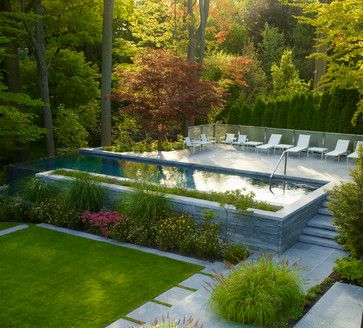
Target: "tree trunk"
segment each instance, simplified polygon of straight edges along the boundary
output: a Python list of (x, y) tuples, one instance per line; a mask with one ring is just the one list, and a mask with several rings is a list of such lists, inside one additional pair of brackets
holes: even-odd
[(196, 56), (197, 44), (195, 28), (195, 18), (193, 10), (193, 4), (194, 0), (188, 0), (188, 5), (187, 9), (188, 15), (188, 31), (189, 35), (188, 52), (187, 58), (188, 62), (194, 63), (195, 61)]
[[(321, 91), (324, 91), (324, 88), (319, 85), (319, 82), (321, 78), (326, 72), (327, 67), (327, 63), (326, 60), (319, 58), (315, 58), (314, 80), (313, 83), (314, 89)], [(328, 45), (324, 44), (317, 47), (317, 52), (325, 54), (327, 54), (327, 46)], [(319, 34), (318, 39), (322, 38)]]
[(199, 64), (203, 64), (205, 52), (205, 46), (206, 30), (206, 26), (208, 18), (209, 12), (209, 0), (199, 0), (200, 20), (200, 45)]
[(102, 41), (102, 70), (101, 93), (101, 109), (102, 113), (101, 118), (101, 142), (102, 146), (111, 146), (111, 101), (109, 97), (111, 93), (112, 65), (112, 34), (113, 30), (112, 28), (113, 16), (114, 0), (104, 0), (103, 26)]
[[(8, 88), (10, 92), (16, 93), (21, 91), (20, 76), (19, 61), (17, 53), (17, 43), (13, 40), (6, 44), (7, 53), (3, 60)], [(4, 0), (0, 2), (0, 12), (11, 12), (11, 4), (9, 0)], [(11, 38), (11, 35), (8, 36)]]
[[(48, 157), (53, 157), (55, 153), (54, 139), (53, 134), (53, 129), (52, 114), (50, 104), (49, 90), (48, 77), (48, 73), (46, 63), (44, 37), (44, 32), (42, 18), (38, 18), (36, 21), (35, 30), (35, 36), (34, 45), (36, 52), (37, 62), (38, 78), (40, 90), (41, 97), (44, 103), (43, 111), (44, 119), (44, 124), (47, 131), (46, 136), (46, 141), (47, 151)], [(42, 15), (42, 11), (41, 0), (34, 0), (34, 11), (36, 15)]]

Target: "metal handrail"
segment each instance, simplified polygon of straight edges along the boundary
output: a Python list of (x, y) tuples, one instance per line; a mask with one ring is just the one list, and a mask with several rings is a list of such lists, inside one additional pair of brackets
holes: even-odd
[(271, 174), (270, 176), (270, 180), (272, 179), (276, 172), (283, 158), (285, 157), (284, 170), (284, 175), (286, 175), (287, 165), (288, 152), (285, 150), (281, 155), (277, 164), (274, 170)]

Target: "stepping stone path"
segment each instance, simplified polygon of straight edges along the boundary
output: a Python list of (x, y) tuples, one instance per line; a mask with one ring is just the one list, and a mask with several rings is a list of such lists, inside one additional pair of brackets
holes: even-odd
[(16, 231), (22, 230), (28, 228), (29, 226), (25, 224), (21, 225), (18, 225), (7, 229), (1, 230), (0, 231), (0, 236), (1, 236), (12, 233)]

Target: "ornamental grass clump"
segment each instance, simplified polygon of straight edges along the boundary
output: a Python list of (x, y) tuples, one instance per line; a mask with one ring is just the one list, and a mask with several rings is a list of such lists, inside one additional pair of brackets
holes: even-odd
[(275, 262), (269, 257), (262, 257), (256, 262), (245, 262), (226, 277), (219, 275), (216, 277), (218, 282), (214, 288), (211, 295), (211, 304), (216, 312), (226, 319), (243, 324), (251, 324), (266, 327), (273, 327), (284, 324), (290, 319), (296, 318), (302, 313), (305, 299), (302, 287), (302, 282), (295, 265), (289, 268), (287, 262)]
[(106, 193), (105, 189), (95, 182), (88, 178), (76, 178), (72, 183), (70, 187), (65, 196), (67, 205), (71, 209), (82, 212), (87, 210), (92, 212), (96, 212), (102, 209), (106, 199)]

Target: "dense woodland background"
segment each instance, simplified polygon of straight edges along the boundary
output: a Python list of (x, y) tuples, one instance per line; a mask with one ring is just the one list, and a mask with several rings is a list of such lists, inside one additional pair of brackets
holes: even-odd
[[(103, 99), (102, 104), (111, 103), (112, 131), (104, 115), (103, 134), (109, 130), (114, 144), (127, 140), (175, 138), (177, 134), (183, 134), (188, 124), (215, 122), (363, 134), (363, 124), (359, 113), (363, 84), (362, 74), (363, 4), (360, 0), (302, 1), (303, 7), (275, 0), (132, 0), (2, 0), (0, 4), (0, 162), (2, 167), (12, 162), (49, 156), (82, 146), (99, 146), (101, 141), (101, 77), (102, 57), (111, 59), (111, 49), (102, 48), (102, 41), (107, 35), (105, 19), (111, 21), (112, 33), (112, 93)], [(356, 112), (354, 125), (350, 122)], [(110, 144), (106, 137), (104, 144)]]

